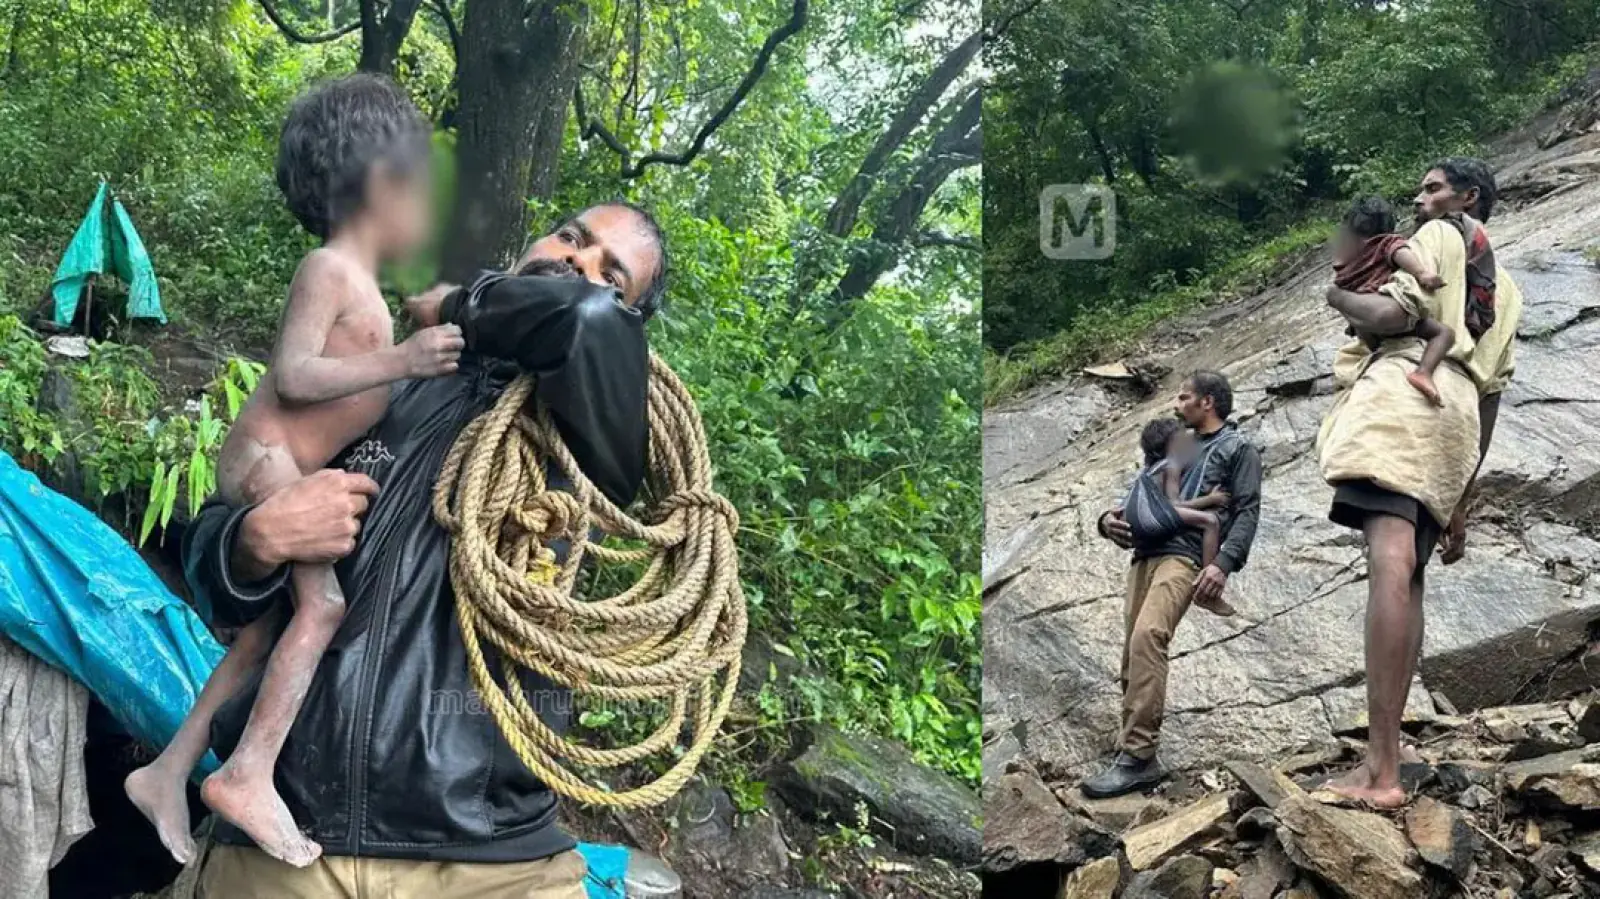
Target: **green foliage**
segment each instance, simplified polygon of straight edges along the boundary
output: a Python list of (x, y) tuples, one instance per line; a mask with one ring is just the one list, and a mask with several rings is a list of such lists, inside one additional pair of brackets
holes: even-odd
[[(1358, 194), (1377, 193), (1406, 206), (1429, 160), (1476, 151), (1478, 141), (1529, 114), (1594, 61), (1582, 44), (1600, 32), (1600, 7), (1585, 0), (1542, 0), (1533, 4), (1424, 0), (1379, 4), (1331, 4), (1318, 0), (1274, 0), (1244, 5), (1174, 0), (1129, 5), (1107, 0), (1065, 0), (1030, 11), (985, 52), (996, 77), (985, 104), (985, 342), (990, 351), (985, 396), (990, 403), (1063, 367), (1124, 346), (1149, 324), (1226, 289), (1229, 267), (1280, 244), (1275, 236), (1325, 218)], [(1038, 197), (1048, 183), (1110, 184), (1117, 196), (1116, 248), (1110, 260), (1053, 262), (1039, 251)]]

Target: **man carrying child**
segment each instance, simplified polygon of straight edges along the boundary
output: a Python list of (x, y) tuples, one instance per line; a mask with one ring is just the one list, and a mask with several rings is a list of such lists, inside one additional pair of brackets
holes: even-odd
[(1127, 583), (1124, 648), (1121, 672), (1123, 703), (1119, 751), (1109, 767), (1082, 783), (1084, 793), (1092, 797), (1112, 797), (1155, 785), (1166, 775), (1157, 758), (1159, 731), (1164, 711), (1169, 649), (1175, 631), (1193, 601), (1225, 615), (1231, 612), (1221, 600), (1229, 576), (1244, 567), (1255, 535), (1260, 509), (1261, 462), (1257, 450), (1228, 420), (1234, 398), (1227, 378), (1218, 372), (1198, 371), (1184, 382), (1174, 403), (1177, 416), (1193, 430), (1198, 445), (1181, 477), (1178, 502), (1192, 501), (1221, 491), (1229, 500), (1216, 509), (1222, 539), (1214, 560), (1202, 568), (1203, 534), (1200, 528), (1185, 527), (1157, 546), (1138, 545), (1122, 509), (1107, 511), (1099, 520), (1100, 535), (1134, 552)]

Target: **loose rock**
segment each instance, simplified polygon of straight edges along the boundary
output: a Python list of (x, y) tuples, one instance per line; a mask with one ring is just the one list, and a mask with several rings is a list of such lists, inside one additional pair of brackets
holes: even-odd
[(1205, 859), (1194, 855), (1183, 855), (1168, 861), (1155, 871), (1147, 871), (1136, 876), (1122, 899), (1205, 899), (1212, 880), (1213, 864)]
[(1420, 892), (1423, 877), (1409, 866), (1410, 848), (1404, 838), (1389, 821), (1375, 814), (1325, 806), (1305, 797), (1291, 796), (1279, 806), (1278, 816), (1283, 825), (1278, 833), (1291, 859), (1301, 866), (1317, 874), (1350, 899), (1414, 899)]
[(1215, 835), (1229, 813), (1229, 794), (1218, 794), (1197, 802), (1161, 820), (1136, 828), (1124, 835), (1123, 842), (1130, 865), (1137, 871), (1143, 871), (1156, 865), (1166, 858), (1192, 845), (1203, 837)]
[(1106, 856), (1076, 870), (1069, 876), (1060, 895), (1060, 899), (1113, 899), (1120, 884), (1122, 872), (1118, 858)]
[(1405, 815), (1406, 833), (1424, 861), (1449, 873), (1458, 880), (1466, 876), (1478, 847), (1477, 836), (1461, 813), (1429, 797), (1423, 796), (1418, 798)]
[(1066, 809), (1030, 770), (1018, 770), (1003, 776), (986, 791), (988, 813), (984, 835), (983, 866), (988, 871), (1002, 873), (1026, 864), (1046, 862), (1069, 866), (1081, 865), (1094, 855), (1109, 851), (1113, 839), (1092, 823)]

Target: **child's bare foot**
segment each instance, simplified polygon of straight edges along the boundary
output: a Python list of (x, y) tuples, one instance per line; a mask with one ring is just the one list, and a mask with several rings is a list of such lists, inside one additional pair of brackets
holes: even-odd
[(1367, 765), (1365, 761), (1355, 768), (1325, 785), (1325, 789), (1339, 796), (1380, 809), (1395, 809), (1404, 806), (1408, 799), (1404, 789), (1398, 785), (1391, 787), (1381, 787), (1376, 784)]
[(255, 778), (225, 766), (205, 779), (201, 787), (202, 798), (209, 807), (251, 837), (264, 852), (295, 867), (305, 867), (317, 859), (322, 851), (320, 845), (305, 837), (296, 826), (292, 816), (273, 786), (270, 773)]
[(1195, 605), (1220, 617), (1231, 617), (1237, 614), (1237, 610), (1223, 598), (1219, 597), (1211, 600), (1195, 600)]
[(183, 776), (173, 777), (157, 762), (130, 773), (125, 780), (125, 792), (144, 816), (156, 827), (160, 840), (178, 863), (186, 865), (194, 858), (195, 846), (191, 835), (186, 790), (186, 781)]
[(1425, 396), (1431, 404), (1437, 407), (1443, 407), (1442, 398), (1432, 378), (1428, 375), (1420, 371), (1414, 371), (1407, 375), (1407, 380), (1414, 388)]

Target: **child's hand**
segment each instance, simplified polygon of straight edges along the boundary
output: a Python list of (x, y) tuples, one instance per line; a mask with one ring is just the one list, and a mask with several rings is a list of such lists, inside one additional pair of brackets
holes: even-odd
[(431, 378), (456, 372), (464, 341), (460, 327), (452, 324), (432, 326), (418, 332), (401, 344), (400, 348), (404, 354), (408, 378)]
[(425, 292), (407, 299), (404, 304), (408, 316), (419, 325), (426, 328), (440, 325), (439, 317), (443, 299), (459, 287), (457, 285), (446, 283), (439, 283)]
[(1442, 288), (1447, 283), (1436, 273), (1429, 272), (1418, 277), (1417, 280), (1420, 286), (1430, 292), (1436, 291)]

